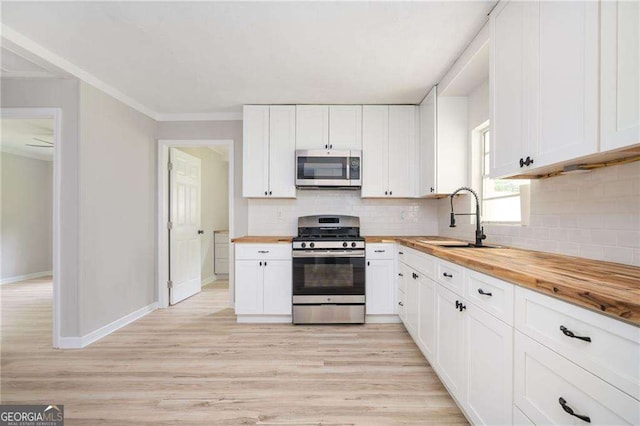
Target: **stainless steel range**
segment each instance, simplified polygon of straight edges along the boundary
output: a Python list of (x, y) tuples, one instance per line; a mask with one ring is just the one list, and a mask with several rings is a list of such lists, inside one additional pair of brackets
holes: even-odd
[(303, 216), (298, 219), (298, 237), (293, 238), (293, 324), (358, 323), (364, 323), (365, 317), (365, 240), (360, 235), (359, 217), (334, 215)]

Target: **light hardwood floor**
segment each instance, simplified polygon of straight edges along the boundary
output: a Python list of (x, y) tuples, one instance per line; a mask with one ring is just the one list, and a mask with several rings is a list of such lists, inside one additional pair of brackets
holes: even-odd
[(106, 424), (315, 425), (466, 424), (465, 419), (403, 327), (398, 324), (371, 324), (363, 326), (236, 325), (233, 310), (227, 307), (226, 282), (206, 286), (201, 293), (172, 308), (157, 311), (82, 350), (51, 350), (51, 283), (45, 279), (0, 286), (2, 314), (0, 399), (4, 403), (64, 403), (66, 424)]

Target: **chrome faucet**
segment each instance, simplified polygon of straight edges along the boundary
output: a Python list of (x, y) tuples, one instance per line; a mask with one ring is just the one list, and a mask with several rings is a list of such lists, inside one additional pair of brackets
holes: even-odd
[[(461, 187), (454, 191), (450, 196), (451, 207), (450, 220), (450, 227), (456, 227), (455, 222), (455, 215), (476, 215), (476, 221), (475, 244), (477, 246), (482, 246), (482, 240), (486, 239), (483, 228), (480, 224), (480, 207), (479, 198), (476, 192), (472, 189), (468, 187)], [(475, 198), (476, 202), (476, 209), (475, 213), (454, 213), (453, 202), (454, 196), (461, 191), (467, 191), (471, 193)]]

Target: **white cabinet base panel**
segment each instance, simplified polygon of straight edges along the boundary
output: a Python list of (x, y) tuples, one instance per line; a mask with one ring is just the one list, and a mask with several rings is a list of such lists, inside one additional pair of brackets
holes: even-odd
[(401, 321), (398, 315), (366, 315), (365, 318), (365, 323), (400, 323)]
[(237, 315), (237, 323), (292, 323), (292, 315)]

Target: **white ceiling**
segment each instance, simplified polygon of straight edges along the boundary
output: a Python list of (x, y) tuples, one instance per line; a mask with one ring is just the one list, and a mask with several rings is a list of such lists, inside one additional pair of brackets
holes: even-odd
[(245, 103), (418, 103), (451, 65), (487, 19), (487, 14), (496, 1), (394, 2), (2, 2), (2, 23), (102, 81), (158, 114), (214, 113), (237, 112)]
[(27, 146), (27, 144), (38, 145), (50, 145), (42, 141), (54, 143), (53, 126), (53, 119), (18, 119), (2, 118), (0, 121), (0, 149), (5, 152), (28, 157), (50, 161), (53, 161), (53, 148), (40, 148)]

